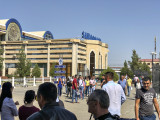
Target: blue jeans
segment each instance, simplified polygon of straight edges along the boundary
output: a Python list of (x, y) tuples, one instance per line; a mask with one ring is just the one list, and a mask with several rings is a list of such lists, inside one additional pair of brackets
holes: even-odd
[(58, 87), (58, 95), (61, 96), (62, 90), (62, 88)]
[(87, 97), (87, 92), (89, 96), (89, 90), (90, 86), (86, 86), (86, 90), (85, 91)]
[(74, 89), (72, 89), (72, 102), (74, 102), (74, 98), (75, 98), (75, 102), (78, 102), (76, 90)]
[(93, 93), (93, 92), (95, 89), (94, 85), (91, 89), (90, 87), (90, 94)]
[(66, 94), (68, 93), (68, 89), (66, 84), (65, 86), (65, 90)]
[(79, 98), (83, 97), (81, 98), (84, 99), (84, 96), (83, 91), (84, 87), (83, 86), (79, 86), (80, 95)]
[(139, 116), (140, 120), (156, 120), (156, 116), (157, 115), (153, 114), (149, 116)]
[(127, 86), (128, 92), (128, 96), (130, 96), (131, 86)]

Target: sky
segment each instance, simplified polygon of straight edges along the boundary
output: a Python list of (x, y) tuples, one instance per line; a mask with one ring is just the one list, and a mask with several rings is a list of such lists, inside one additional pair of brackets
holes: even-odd
[(72, 38), (81, 38), (82, 31), (87, 32), (97, 37), (101, 38), (102, 42), (107, 43), (109, 49), (108, 60), (109, 66), (123, 66), (124, 61), (131, 61), (132, 51), (134, 48), (141, 59), (151, 59), (152, 57), (150, 53), (154, 51), (154, 40), (156, 35), (157, 43), (157, 58), (159, 57), (160, 47), (159, 48), (160, 42), (160, 1), (158, 0), (0, 0), (0, 19), (7, 19), (14, 18), (20, 22), (23, 31), (31, 32), (32, 31), (50, 31), (53, 35), (55, 39)]

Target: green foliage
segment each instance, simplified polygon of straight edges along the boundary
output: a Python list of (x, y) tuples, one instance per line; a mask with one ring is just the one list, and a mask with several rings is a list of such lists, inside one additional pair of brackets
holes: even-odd
[(17, 54), (17, 56), (19, 63), (18, 61), (16, 68), (17, 66), (17, 70), (16, 73), (17, 73), (19, 77), (23, 77), (30, 76), (30, 72), (31, 64), (30, 60), (27, 60), (26, 56), (23, 49), (22, 48), (19, 52), (19, 54)]
[(131, 70), (132, 71), (134, 75), (141, 76), (141, 75), (148, 76), (149, 76), (150, 78), (151, 74), (149, 66), (144, 62), (143, 64), (138, 60), (140, 59), (138, 55), (135, 50), (133, 50), (132, 57), (131, 56), (132, 60), (133, 61), (129, 62)]
[(132, 57), (131, 56), (132, 60), (130, 63), (129, 61), (130, 67), (133, 73), (136, 73), (134, 72), (140, 68), (139, 61), (140, 57), (139, 59), (137, 52), (136, 54), (136, 50), (133, 50)]
[(114, 70), (109, 67), (105, 70), (103, 70), (99, 76), (100, 79), (102, 76), (103, 75), (107, 72), (113, 72), (114, 74), (114, 79), (112, 80), (117, 81), (119, 78), (117, 74)]
[(128, 65), (125, 59), (124, 66), (121, 70), (120, 76), (121, 75), (128, 75), (129, 77), (133, 77), (133, 73), (128, 67)]
[(150, 71), (150, 68), (144, 61), (143, 65), (141, 62), (141, 70), (144, 71)]
[(57, 75), (59, 74), (55, 74), (55, 71), (59, 70), (57, 69), (59, 68), (55, 68), (56, 63), (53, 63), (50, 69), (50, 73), (49, 73), (51, 77), (53, 77)]
[(35, 64), (35, 65), (32, 71), (32, 76), (39, 77), (40, 77), (41, 73), (41, 71), (38, 65), (39, 64)]
[(5, 75), (9, 78), (11, 78), (15, 76), (12, 74), (9, 74)]

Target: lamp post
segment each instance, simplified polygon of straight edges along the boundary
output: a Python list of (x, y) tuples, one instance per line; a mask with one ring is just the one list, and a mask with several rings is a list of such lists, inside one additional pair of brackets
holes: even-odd
[(151, 52), (152, 58), (152, 83), (153, 81), (153, 65), (154, 65), (153, 61), (154, 55), (158, 54), (155, 52)]
[(93, 66), (93, 72), (92, 76), (95, 75), (95, 70)]

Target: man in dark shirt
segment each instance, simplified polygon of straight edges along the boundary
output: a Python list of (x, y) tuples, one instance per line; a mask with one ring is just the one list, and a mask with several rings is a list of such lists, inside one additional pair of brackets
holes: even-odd
[(70, 79), (68, 79), (67, 82), (67, 98), (70, 93), (70, 98), (71, 96), (71, 90), (72, 84)]
[(105, 79), (105, 75), (102, 75), (101, 84), (101, 89), (106, 82)]
[(37, 96), (38, 103), (41, 109), (40, 111), (33, 114), (28, 118), (26, 119), (29, 120), (77, 120), (76, 116), (72, 113), (64, 108), (59, 106), (60, 105), (56, 102), (57, 96), (57, 90), (56, 86), (52, 83), (48, 82), (44, 82), (46, 83), (41, 84), (38, 89)]
[(94, 91), (93, 92), (89, 97), (87, 101), (88, 108), (88, 112), (91, 113), (91, 117), (92, 117), (92, 113), (95, 119), (96, 120), (117, 120), (109, 113), (108, 109), (109, 105), (109, 97), (106, 91), (98, 89)]
[(159, 105), (156, 98), (156, 94), (153, 88), (150, 88), (151, 82), (150, 78), (149, 77), (145, 77), (143, 80), (143, 87), (141, 89), (137, 89), (136, 94), (136, 99), (135, 110), (136, 120), (156, 120), (156, 117), (153, 110), (153, 103), (158, 114), (158, 118), (160, 119)]

